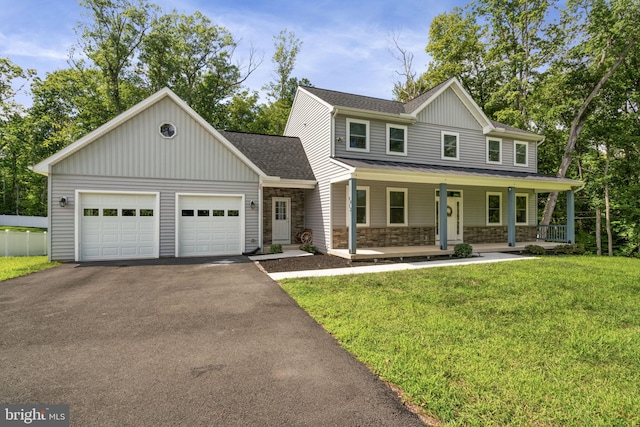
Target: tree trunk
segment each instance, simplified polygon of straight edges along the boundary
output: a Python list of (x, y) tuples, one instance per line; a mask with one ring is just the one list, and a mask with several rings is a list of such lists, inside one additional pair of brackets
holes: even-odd
[[(592, 101), (598, 94), (604, 85), (624, 61), (627, 55), (635, 45), (637, 39), (633, 38), (611, 67), (602, 77), (582, 104), (571, 124), (569, 136), (561, 162), (556, 176), (559, 178), (564, 178), (571, 163), (572, 159), (572, 155), (575, 150), (575, 146), (587, 117), (586, 113), (589, 106)], [(558, 192), (551, 192), (548, 197), (541, 225), (549, 225), (557, 202)]]
[(600, 256), (602, 255), (602, 251), (601, 230), (601, 210), (597, 208), (596, 213), (596, 239), (597, 255)]
[(613, 245), (611, 227), (610, 209), (609, 190), (609, 185), (607, 181), (605, 184), (605, 215), (606, 227), (608, 242), (608, 255), (613, 257)]

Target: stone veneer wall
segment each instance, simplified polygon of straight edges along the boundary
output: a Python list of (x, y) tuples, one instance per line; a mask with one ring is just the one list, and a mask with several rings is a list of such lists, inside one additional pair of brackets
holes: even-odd
[[(369, 248), (391, 246), (412, 246), (435, 245), (435, 227), (363, 227), (357, 229), (357, 237), (356, 246), (362, 248)], [(333, 248), (338, 249), (348, 249), (348, 227), (334, 227), (333, 232)]]
[[(464, 226), (463, 237), (465, 243), (473, 244), (490, 243), (508, 243), (508, 226), (491, 226), (469, 227)], [(537, 230), (537, 226), (516, 226), (516, 242), (531, 242), (536, 240)]]
[(295, 243), (295, 234), (305, 228), (304, 209), (305, 189), (280, 188), (266, 187), (263, 190), (263, 228), (264, 246), (267, 247), (272, 243), (272, 197), (287, 197), (291, 199), (290, 214), (291, 212), (291, 244)]

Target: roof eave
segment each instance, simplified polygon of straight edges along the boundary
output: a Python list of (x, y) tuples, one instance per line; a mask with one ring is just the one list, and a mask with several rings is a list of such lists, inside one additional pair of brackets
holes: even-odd
[(390, 113), (346, 107), (334, 106), (332, 112), (335, 114), (352, 115), (365, 118), (385, 120), (391, 120), (398, 122), (409, 124), (416, 122), (416, 118), (414, 115), (403, 113)]

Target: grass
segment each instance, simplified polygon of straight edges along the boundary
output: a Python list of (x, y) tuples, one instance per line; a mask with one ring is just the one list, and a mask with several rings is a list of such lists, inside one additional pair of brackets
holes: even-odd
[(380, 376), (403, 390), (406, 399), (445, 426), (529, 425), (534, 426), (576, 425), (589, 426), (640, 426), (640, 259), (562, 256), (528, 261), (427, 269), (392, 273), (285, 280), (281, 286), (348, 350)]
[(53, 267), (60, 263), (54, 262), (49, 262), (46, 256), (38, 256), (34, 257), (0, 257), (0, 281), (1, 281), (30, 274), (42, 270)]
[(6, 230), (20, 232), (30, 231), (33, 232), (46, 232), (47, 228), (28, 227), (16, 226), (0, 226), (0, 232)]

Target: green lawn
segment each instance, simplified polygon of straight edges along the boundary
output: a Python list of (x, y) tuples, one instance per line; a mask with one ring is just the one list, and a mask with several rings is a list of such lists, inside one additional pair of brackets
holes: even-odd
[(0, 226), (0, 231), (8, 230), (11, 231), (16, 231), (23, 232), (27, 231), (36, 232), (46, 232), (47, 228), (26, 227), (18, 226)]
[(535, 260), (417, 270), (390, 273), (287, 280), (282, 282), (283, 288), (348, 350), (380, 376), (404, 390), (405, 398), (445, 425), (484, 426), (489, 425), (546, 426), (569, 425), (592, 426), (640, 426), (640, 259), (562, 256)]
[(35, 257), (0, 257), (0, 281), (22, 276), (58, 265), (60, 263), (54, 262), (49, 262), (46, 256), (37, 256)]

